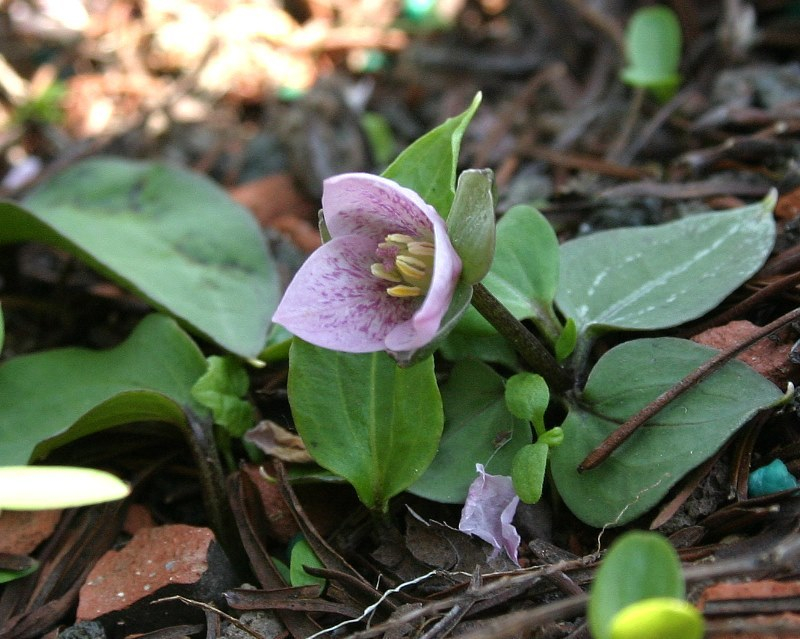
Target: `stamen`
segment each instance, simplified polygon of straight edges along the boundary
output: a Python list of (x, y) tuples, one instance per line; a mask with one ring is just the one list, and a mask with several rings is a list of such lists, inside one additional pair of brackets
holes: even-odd
[(410, 236), (405, 234), (396, 233), (386, 235), (386, 241), (402, 244), (408, 245), (409, 243), (417, 241), (416, 238)]
[(422, 291), (418, 286), (398, 285), (386, 289), (388, 294), (395, 297), (414, 297), (422, 295)]
[(416, 280), (422, 280), (427, 276), (426, 269), (427, 265), (422, 260), (409, 256), (401, 255), (396, 258), (395, 263), (397, 270), (404, 276), (409, 279)]
[(423, 241), (416, 241), (408, 243), (408, 251), (411, 255), (426, 256), (435, 256), (435, 247), (431, 242)]
[(386, 269), (382, 263), (373, 263), (370, 268), (371, 272), (375, 277), (392, 282), (396, 282), (398, 283), (403, 281), (401, 276), (393, 272)]

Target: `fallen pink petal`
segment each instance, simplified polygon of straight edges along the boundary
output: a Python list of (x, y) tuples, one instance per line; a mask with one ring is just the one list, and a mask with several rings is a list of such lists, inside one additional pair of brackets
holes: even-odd
[(459, 531), (477, 536), (493, 546), (498, 550), (504, 550), (514, 563), (518, 564), (518, 549), (521, 539), (512, 522), (520, 499), (514, 491), (511, 477), (487, 474), (482, 464), (476, 464), (478, 476), (470, 486), (459, 525)]
[(295, 335), (317, 346), (345, 352), (362, 353), (384, 350), (398, 352), (416, 350), (433, 339), (450, 304), (461, 270), (461, 262), (449, 239), (444, 221), (417, 193), (385, 178), (363, 173), (337, 175), (324, 181), (322, 203), (324, 219), (331, 238), (306, 260), (288, 287), (273, 319)]

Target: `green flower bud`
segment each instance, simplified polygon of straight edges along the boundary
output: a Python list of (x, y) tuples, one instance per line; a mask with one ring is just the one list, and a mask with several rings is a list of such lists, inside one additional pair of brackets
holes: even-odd
[(493, 261), (495, 246), (495, 227), (494, 200), (492, 191), (493, 174), (490, 169), (471, 169), (465, 171), (459, 176), (454, 201), (447, 219), (448, 232), (452, 244), (462, 261), (462, 280), (470, 285), (480, 282), (488, 272)]

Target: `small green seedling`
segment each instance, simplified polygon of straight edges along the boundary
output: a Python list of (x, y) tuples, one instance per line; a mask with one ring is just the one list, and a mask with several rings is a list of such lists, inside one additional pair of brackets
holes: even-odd
[(514, 488), (521, 501), (531, 504), (538, 502), (542, 495), (548, 457), (550, 448), (559, 445), (563, 440), (563, 431), (559, 426), (547, 431), (544, 422), (544, 415), (550, 400), (550, 394), (546, 382), (540, 375), (524, 372), (515, 375), (507, 380), (505, 391), (505, 399), (509, 412), (514, 416), (532, 423), (537, 436), (537, 441), (522, 447), (514, 456), (511, 468), (511, 475)]
[(306, 566), (316, 568), (324, 568), (324, 566), (308, 543), (305, 538), (299, 537), (291, 548), (289, 574), (291, 585), (295, 587), (306, 586), (319, 586), (322, 590), (326, 585), (326, 580), (322, 578), (311, 575), (303, 569)]
[(627, 63), (621, 74), (623, 81), (632, 86), (648, 89), (661, 101), (667, 101), (676, 91), (681, 79), (678, 71), (681, 55), (682, 39), (680, 25), (674, 12), (666, 6), (653, 6), (640, 9), (635, 12), (628, 25), (625, 35), (625, 52)]
[(588, 610), (589, 627), (594, 639), (700, 639), (704, 632), (704, 621), (699, 611), (685, 600), (685, 585), (678, 556), (671, 544), (661, 535), (651, 532), (632, 531), (623, 535), (613, 544), (598, 570), (590, 595)]

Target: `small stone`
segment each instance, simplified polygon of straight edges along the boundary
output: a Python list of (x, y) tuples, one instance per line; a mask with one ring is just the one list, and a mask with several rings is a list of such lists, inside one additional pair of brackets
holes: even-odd
[(156, 525), (152, 515), (145, 505), (135, 503), (130, 505), (126, 513), (123, 529), (128, 535), (133, 535), (141, 529), (153, 527)]
[(113, 636), (147, 632), (182, 623), (204, 623), (204, 612), (198, 608), (176, 601), (151, 604), (154, 600), (177, 595), (219, 606), (224, 604), (220, 593), (237, 585), (238, 579), (210, 529), (178, 524), (139, 529), (124, 548), (107, 552), (92, 569), (80, 591), (77, 620), (98, 620)]
[(13, 554), (26, 555), (34, 551), (40, 544), (51, 536), (60, 518), (61, 510), (43, 510), (41, 511), (3, 511), (0, 517), (0, 552)]
[[(254, 632), (266, 639), (272, 639), (281, 635), (285, 634), (285, 628), (272, 611), (254, 611), (252, 612), (243, 612), (239, 618), (239, 621)], [(252, 635), (229, 623), (223, 624), (222, 639), (252, 639)]]
[(106, 639), (106, 634), (102, 624), (94, 621), (81, 621), (70, 627), (65, 629), (58, 634), (58, 639)]
[[(792, 344), (780, 338), (780, 332), (777, 338), (764, 338), (747, 350), (740, 354), (737, 358), (780, 387), (785, 388), (790, 375), (796, 368), (788, 358)], [(741, 342), (757, 331), (759, 327), (746, 320), (740, 320), (731, 322), (722, 326), (712, 328), (692, 337), (692, 341), (722, 350)]]

